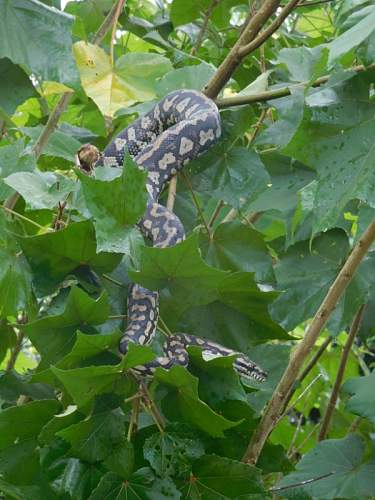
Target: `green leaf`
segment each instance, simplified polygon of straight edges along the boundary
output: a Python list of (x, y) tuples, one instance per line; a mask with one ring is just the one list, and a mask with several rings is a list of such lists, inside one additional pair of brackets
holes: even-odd
[(168, 59), (158, 54), (144, 53), (129, 53), (119, 58), (113, 67), (109, 57), (103, 49), (95, 45), (81, 41), (74, 44), (74, 52), (80, 74), (82, 85), (88, 96), (92, 98), (104, 115), (113, 116), (120, 108), (130, 106), (135, 103), (151, 100), (156, 97), (155, 88), (156, 80), (172, 68), (171, 64)]
[(26, 73), (18, 66), (14, 64), (7, 58), (0, 59), (0, 73), (2, 76), (0, 84), (0, 108), (10, 116), (14, 113), (18, 105), (22, 104), (26, 100), (37, 95), (36, 91), (32, 84), (30, 79)]
[(104, 463), (109, 470), (117, 474), (126, 479), (130, 477), (134, 467), (134, 449), (133, 444), (128, 441), (122, 441), (117, 447), (113, 449), (112, 453), (108, 456)]
[(190, 469), (192, 463), (204, 454), (204, 449), (202, 443), (197, 439), (178, 436), (178, 433), (168, 432), (163, 434), (157, 433), (146, 439), (143, 449), (144, 456), (159, 477), (178, 476), (184, 476)]
[(162, 97), (175, 90), (186, 89), (192, 89), (200, 91), (206, 84), (208, 82), (215, 72), (214, 66), (206, 63), (202, 63), (194, 66), (187, 66), (174, 70), (168, 72), (161, 78), (156, 87), (157, 96)]
[(235, 147), (231, 148), (224, 142), (214, 148), (200, 159), (196, 160), (192, 165), (194, 174), (193, 186), (199, 192), (204, 193), (217, 199), (222, 199), (235, 208), (245, 207), (259, 196), (262, 192), (266, 190), (269, 177), (258, 155), (254, 152), (242, 147)]
[(344, 88), (337, 88), (340, 98), (339, 102), (334, 101), (331, 105), (324, 104), (311, 107), (312, 119), (305, 118), (291, 142), (284, 151), (294, 157), (317, 170), (318, 174), (318, 185), (314, 202), (314, 231), (324, 230), (333, 226), (350, 200), (359, 198), (373, 207), (373, 187), (375, 183), (374, 154), (374, 145), (372, 139), (374, 132), (374, 112), (375, 106), (368, 98), (368, 90), (359, 77), (344, 82)]
[(70, 223), (69, 226), (59, 231), (28, 237), (19, 237), (18, 240), (26, 258), (29, 262), (35, 277), (35, 283), (41, 293), (46, 294), (52, 292), (57, 285), (70, 273), (80, 266), (89, 266), (99, 273), (110, 271), (116, 267), (121, 257), (116, 255), (105, 253), (96, 253), (96, 242), (93, 225), (88, 221)]
[[(71, 162), (75, 162), (75, 156), (77, 152), (81, 147), (81, 143), (69, 134), (63, 132), (59, 130), (56, 130), (50, 135), (46, 144), (42, 151), (42, 155), (57, 157), (63, 158)], [(35, 143), (44, 129), (42, 125), (34, 127), (21, 127), (22, 132), (31, 139), (31, 144)]]
[(31, 209), (54, 208), (60, 201), (64, 201), (69, 193), (75, 190), (76, 184), (74, 181), (63, 176), (55, 174), (51, 172), (41, 172), (37, 170), (33, 172), (20, 172), (12, 174), (5, 178), (4, 182), (20, 194), (28, 204)]
[(9, 186), (4, 183), (3, 179), (16, 172), (33, 171), (36, 166), (35, 158), (24, 151), (25, 148), (23, 140), (18, 140), (10, 145), (4, 146), (0, 148), (0, 201), (4, 200), (14, 192)]
[(71, 445), (71, 453), (81, 459), (93, 463), (104, 459), (110, 455), (113, 449), (125, 436), (125, 430), (124, 415), (120, 409), (113, 410), (95, 414), (78, 423), (57, 432), (57, 434)]
[(375, 397), (373, 387), (374, 387), (375, 373), (374, 371), (370, 375), (362, 377), (353, 378), (346, 381), (342, 388), (343, 391), (352, 395), (346, 405), (346, 410), (355, 414), (369, 419), (373, 423), (375, 423)]
[(326, 66), (328, 54), (328, 49), (320, 45), (312, 48), (306, 47), (284, 48), (278, 53), (277, 63), (286, 65), (292, 81), (297, 82), (307, 82), (326, 74)]
[(11, 0), (0, 0), (0, 10), (3, 14), (0, 23), (0, 57), (7, 57), (14, 62), (25, 66), (32, 72), (43, 79), (67, 83), (76, 83), (77, 76), (71, 51), (72, 43), (70, 30), (73, 21), (73, 17), (48, 7), (36, 0), (19, 0), (15, 2)]
[[(124, 163), (124, 167), (119, 176), (109, 181), (100, 180), (89, 177), (82, 173), (78, 173), (82, 186), (83, 193), (87, 206), (94, 218), (94, 224), (96, 232), (98, 251), (103, 251), (123, 253), (130, 253), (132, 241), (138, 234), (136, 229), (132, 227), (141, 217), (145, 212), (148, 196), (145, 184), (147, 173), (140, 170), (131, 158), (127, 155)], [(117, 200), (115, 204), (112, 200)]]
[[(282, 491), (283, 497), (293, 498), (293, 490), (301, 491), (310, 495), (314, 498), (322, 498), (326, 499), (372, 497), (375, 493), (375, 487), (373, 479), (375, 470), (375, 461), (366, 462), (364, 458), (365, 446), (360, 436), (350, 435), (343, 439), (326, 440), (321, 442), (312, 450), (303, 457), (296, 467), (296, 471), (283, 478), (276, 486), (282, 488), (287, 486), (291, 487)], [(312, 481), (305, 485), (300, 484), (308, 480)], [(294, 483), (299, 486), (293, 488)]]
[(1, 227), (1, 218), (0, 221), (0, 259), (1, 263), (0, 272), (0, 318), (5, 318), (8, 316), (16, 317), (19, 311), (24, 310), (31, 312), (31, 309), (34, 304), (34, 297), (32, 289), (32, 278), (29, 266), (25, 258), (20, 251), (17, 243), (10, 235), (5, 232), (5, 228)]
[[(174, 404), (180, 413), (184, 421), (188, 422), (214, 437), (222, 437), (225, 430), (238, 425), (239, 422), (233, 422), (228, 420), (216, 413), (205, 403), (199, 398), (198, 391), (198, 379), (194, 377), (184, 368), (180, 366), (173, 366), (169, 371), (159, 368), (157, 369), (154, 378), (159, 382), (169, 386), (174, 389), (175, 398), (173, 398)], [(172, 400), (172, 396), (168, 394), (168, 399)]]
[(152, 290), (168, 287), (169, 297), (164, 306), (172, 309), (177, 316), (190, 307), (211, 302), (218, 297), (218, 285), (228, 273), (209, 266), (201, 258), (197, 243), (198, 235), (192, 235), (183, 242), (168, 248), (159, 248), (145, 247), (141, 249), (140, 266), (140, 271), (130, 271), (129, 275), (132, 280)]
[(26, 333), (42, 357), (39, 369), (47, 368), (51, 364), (55, 364), (69, 352), (74, 344), (76, 339), (76, 332), (78, 328), (82, 328), (86, 325), (94, 325), (103, 323), (108, 318), (109, 307), (107, 294), (103, 293), (97, 300), (92, 299), (81, 289), (74, 287), (70, 291), (64, 311), (60, 314), (52, 316), (48, 316), (30, 323), (24, 327)]
[(181, 495), (176, 488), (173, 482), (169, 478), (159, 479), (155, 477), (149, 468), (142, 468), (137, 471), (125, 482), (121, 476), (111, 472), (104, 475), (97, 488), (90, 495), (89, 500), (101, 500), (104, 498), (107, 500), (159, 500), (170, 499), (177, 500), (181, 498)]
[(5, 409), (0, 412), (0, 449), (3, 449), (17, 441), (27, 440), (34, 437), (41, 429), (53, 416), (60, 408), (60, 403), (55, 400), (44, 400), (40, 401), (35, 401), (19, 406), (13, 406)]
[(367, 39), (375, 31), (375, 8), (373, 7), (364, 18), (358, 22), (351, 28), (333, 40), (329, 45), (330, 54), (329, 59), (330, 64), (332, 64), (350, 51), (356, 48)]
[[(347, 238), (342, 230), (332, 230), (315, 238), (310, 248), (309, 242), (302, 242), (294, 245), (286, 252), (280, 255), (279, 261), (275, 268), (275, 272), (279, 289), (284, 291), (271, 306), (271, 313), (274, 319), (280, 323), (286, 330), (291, 330), (300, 323), (312, 317), (320, 305), (341, 268), (349, 250)], [(359, 273), (353, 280), (345, 291), (330, 319), (329, 325), (332, 332), (338, 332), (349, 323), (366, 296), (366, 284)]]
[(118, 365), (110, 365), (90, 366), (66, 370), (62, 370), (56, 367), (51, 367), (52, 372), (62, 383), (78, 407), (83, 407), (93, 399), (96, 395), (106, 393), (113, 392), (115, 388), (115, 382), (121, 378), (126, 370), (135, 366), (144, 364), (154, 359), (155, 356), (150, 347), (131, 344), (127, 353)]
[(225, 499), (230, 498), (235, 499), (242, 498), (252, 498), (252, 495), (260, 494), (264, 498), (269, 498), (262, 485), (260, 471), (256, 467), (215, 455), (206, 455), (193, 465), (193, 473), (183, 491), (185, 498), (190, 499), (203, 498), (208, 500), (212, 500), (216, 498), (221, 498)]
[(201, 233), (201, 246), (206, 261), (211, 265), (233, 272), (237, 271), (254, 272), (260, 281), (264, 281), (273, 276), (271, 257), (261, 234), (250, 226), (243, 224), (238, 221), (219, 224), (209, 240), (205, 231)]

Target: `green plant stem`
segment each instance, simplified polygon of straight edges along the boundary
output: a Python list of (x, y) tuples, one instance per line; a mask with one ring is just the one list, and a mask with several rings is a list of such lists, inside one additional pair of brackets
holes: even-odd
[(334, 384), (332, 390), (332, 392), (323, 419), (318, 437), (318, 441), (321, 441), (325, 439), (329, 429), (330, 424), (336, 404), (346, 367), (350, 351), (357, 333), (360, 327), (363, 317), (365, 305), (361, 305), (356, 314), (352, 323), (349, 334), (342, 353), (339, 366)]
[[(300, 87), (301, 86), (305, 86), (311, 83), (306, 81), (297, 84), (293, 84), (274, 90), (266, 91), (246, 96), (236, 96), (214, 100), (220, 109), (222, 109), (229, 107), (268, 101), (284, 97), (291, 95), (291, 89)], [(345, 71), (359, 73), (375, 68), (375, 63), (366, 66), (358, 65), (349, 68)], [(318, 87), (327, 82), (331, 75), (326, 75), (317, 79), (311, 86), (314, 87)]]
[(34, 221), (23, 215), (4, 205), (0, 205), (2, 209), (8, 213), (13, 215), (18, 218), (33, 225), (44, 232), (52, 231), (51, 230), (51, 229), (43, 227)]
[(293, 353), (286, 369), (268, 404), (261, 420), (250, 441), (242, 460), (247, 463), (255, 464), (269, 435), (277, 423), (286, 401), (305, 359), (313, 347), (319, 335), (337, 304), (344, 291), (352, 279), (356, 271), (362, 260), (375, 240), (375, 218), (369, 225), (356, 244), (336, 278), (309, 326), (304, 337), (297, 346)]

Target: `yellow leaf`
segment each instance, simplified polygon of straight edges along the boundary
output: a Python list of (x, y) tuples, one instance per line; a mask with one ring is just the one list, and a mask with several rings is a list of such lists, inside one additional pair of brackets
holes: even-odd
[(81, 79), (82, 85), (87, 95), (97, 104), (103, 115), (112, 116), (121, 108), (127, 107), (137, 102), (142, 102), (154, 99), (156, 95), (155, 90), (156, 81), (167, 72), (173, 69), (169, 60), (159, 54), (151, 53), (130, 53), (119, 58), (113, 67), (107, 53), (101, 47), (81, 41), (74, 44), (73, 49)]

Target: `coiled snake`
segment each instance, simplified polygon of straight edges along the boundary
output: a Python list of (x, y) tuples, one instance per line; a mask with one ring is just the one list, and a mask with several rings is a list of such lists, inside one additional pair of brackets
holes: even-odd
[[(201, 93), (191, 90), (178, 90), (164, 97), (154, 108), (121, 132), (106, 148), (96, 165), (122, 167), (126, 149), (140, 168), (148, 172), (146, 185), (149, 195), (146, 211), (138, 226), (146, 237), (150, 239), (155, 247), (168, 247), (181, 242), (185, 237), (183, 225), (176, 215), (156, 201), (168, 181), (189, 162), (205, 152), (217, 141), (221, 134), (220, 116), (216, 105)], [(266, 378), (266, 373), (244, 355), (210, 341), (191, 335), (179, 333), (168, 337), (164, 346), (164, 355), (144, 365), (136, 367), (137, 372), (144, 375), (151, 375), (158, 366), (168, 369), (177, 364), (187, 366), (189, 360), (187, 346), (200, 346), (204, 355), (213, 357), (237, 354), (233, 367), (240, 375), (261, 381)], [(120, 343), (120, 352), (126, 353), (130, 342), (144, 345), (150, 343), (155, 335), (158, 318), (158, 293), (147, 289), (137, 284), (133, 284), (129, 287), (128, 300), (128, 324)]]

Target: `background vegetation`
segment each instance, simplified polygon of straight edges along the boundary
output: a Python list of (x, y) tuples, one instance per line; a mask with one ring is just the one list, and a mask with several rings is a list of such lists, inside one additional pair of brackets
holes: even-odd
[[(375, 106), (374, 102), (375, 4), (372, 0), (303, 0), (295, 1), (255, 0), (85, 0), (68, 2), (63, 12), (59, 0), (0, 0), (0, 409), (0, 490), (5, 499), (249, 499), (283, 498), (306, 499), (366, 499), (375, 497), (375, 458), (373, 450), (375, 414), (374, 371), (375, 282), (373, 242), (375, 238)], [(221, 108), (224, 137), (208, 154), (190, 164), (161, 198), (181, 217), (189, 238), (171, 249), (151, 249), (134, 226), (145, 207), (144, 177), (130, 161), (123, 172), (102, 168), (91, 179), (75, 167), (75, 153), (87, 141), (102, 149), (114, 135), (171, 90), (183, 88), (203, 89)], [(150, 384), (136, 382), (128, 369), (152, 358), (166, 335), (176, 331), (190, 332), (244, 351), (270, 373), (266, 383), (241, 383), (228, 357), (205, 362), (199, 349), (192, 349), (189, 369), (159, 370)], [(161, 317), (156, 341), (152, 348), (136, 346), (121, 360), (116, 348), (126, 320), (126, 289), (131, 280), (161, 292)]]

